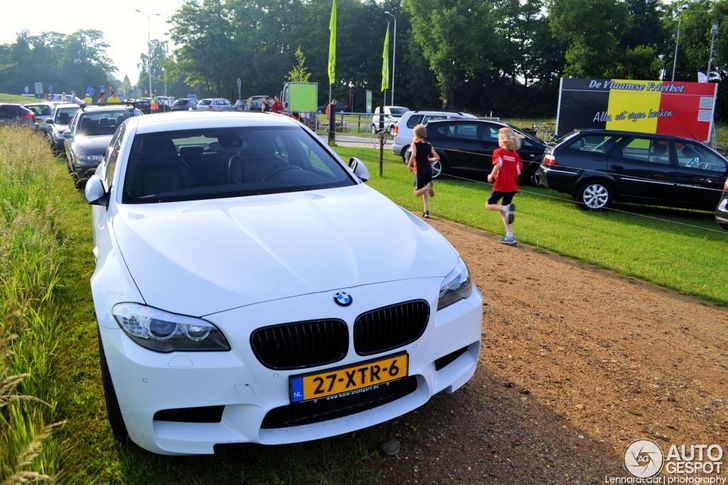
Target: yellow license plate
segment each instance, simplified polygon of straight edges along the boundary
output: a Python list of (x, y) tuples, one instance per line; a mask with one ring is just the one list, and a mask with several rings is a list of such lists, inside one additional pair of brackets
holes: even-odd
[(290, 391), (292, 403), (300, 402), (348, 393), (352, 391), (359, 390), (400, 379), (408, 376), (408, 353), (404, 353), (336, 369), (331, 369), (309, 374), (290, 377)]

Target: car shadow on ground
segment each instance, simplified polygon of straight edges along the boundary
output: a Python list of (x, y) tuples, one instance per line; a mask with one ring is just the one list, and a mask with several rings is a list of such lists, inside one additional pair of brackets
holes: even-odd
[[(555, 483), (598, 482), (605, 476), (622, 476), (626, 473), (620, 468), (621, 456), (605, 444), (595, 441), (584, 432), (573, 427), (566, 419), (543, 407), (524, 389), (489, 374), (486, 367), (481, 366), (472, 380), (456, 393), (437, 395), (426, 405), (402, 417), (369, 429), (334, 438), (288, 446), (230, 445), (219, 447), (215, 456), (197, 457), (164, 457), (152, 455), (130, 445), (122, 447), (122, 466), (125, 483), (149, 483), (148, 470), (164, 471), (164, 483), (206, 484), (211, 483), (490, 483)], [(399, 446), (399, 452), (389, 457), (380, 451), (383, 444), (394, 440)]]

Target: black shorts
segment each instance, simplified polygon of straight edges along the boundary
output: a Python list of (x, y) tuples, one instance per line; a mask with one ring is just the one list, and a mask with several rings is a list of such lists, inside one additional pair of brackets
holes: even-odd
[(497, 204), (502, 197), (502, 205), (508, 205), (512, 202), (514, 195), (518, 192), (500, 192), (494, 191), (490, 193), (490, 194), (487, 200), (487, 204)]
[(420, 189), (424, 187), (432, 181), (432, 171), (418, 171), (415, 175), (415, 181), (414, 183), (415, 189)]

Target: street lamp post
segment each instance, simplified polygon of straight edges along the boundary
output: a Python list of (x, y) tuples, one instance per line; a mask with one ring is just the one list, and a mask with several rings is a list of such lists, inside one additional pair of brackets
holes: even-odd
[(385, 11), (385, 15), (388, 15), (392, 17), (394, 21), (393, 42), (392, 70), (391, 95), (391, 104), (394, 105), (395, 80), (395, 74), (396, 52), (397, 26), (397, 20), (395, 16), (388, 11)]
[(672, 73), (672, 80), (674, 83), (675, 77), (676, 66), (677, 60), (679, 41), (680, 31), (681, 15), (682, 11), (686, 9), (688, 5), (684, 3), (677, 8), (678, 24), (674, 57)]
[(719, 29), (719, 25), (717, 22), (713, 22), (711, 30), (711, 41), (709, 58), (708, 63), (708, 67), (706, 73), (708, 80), (710, 80), (710, 75), (712, 63), (712, 57), (714, 45), (714, 41)]
[(147, 52), (148, 56), (147, 61), (147, 67), (149, 82), (149, 91), (148, 95), (152, 98), (152, 85), (151, 62), (151, 16), (160, 16), (160, 13), (153, 14), (149, 14), (139, 9), (135, 9), (135, 11), (144, 15), (147, 17), (148, 25), (148, 37)]

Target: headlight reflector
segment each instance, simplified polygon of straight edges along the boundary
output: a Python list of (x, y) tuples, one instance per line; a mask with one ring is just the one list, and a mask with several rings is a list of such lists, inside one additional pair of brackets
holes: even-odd
[(135, 303), (119, 303), (113, 307), (112, 314), (123, 331), (138, 344), (150, 350), (159, 352), (186, 351), (227, 351), (231, 348), (224, 336), (216, 326), (204, 320), (192, 317), (170, 313), (158, 309)]
[(440, 290), (438, 304), (438, 310), (448, 306), (460, 300), (469, 297), (472, 291), (472, 283), (468, 269), (463, 260), (460, 258), (455, 267), (443, 280)]

